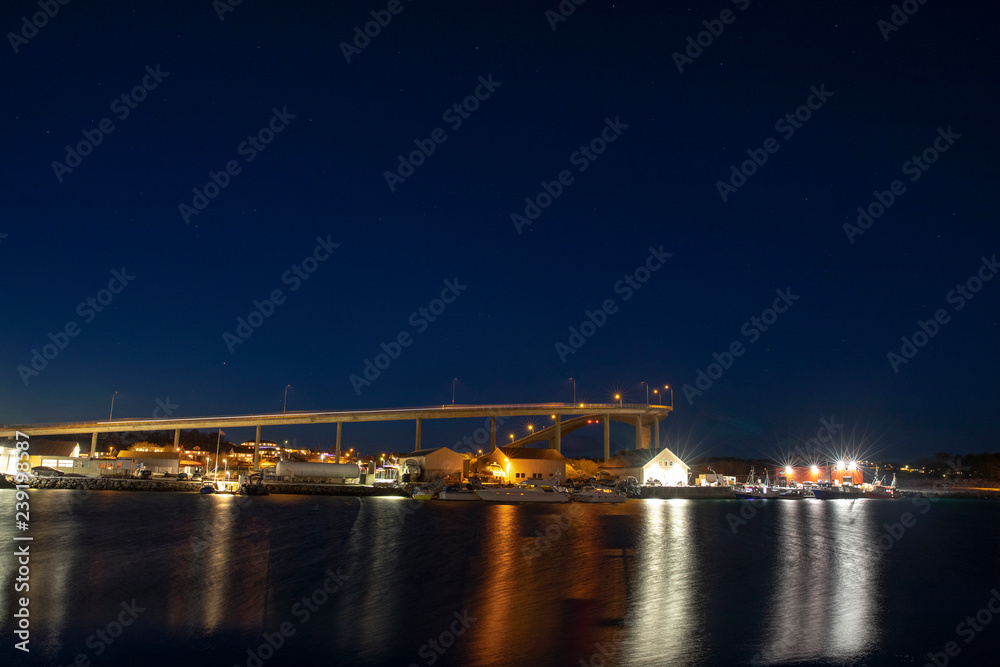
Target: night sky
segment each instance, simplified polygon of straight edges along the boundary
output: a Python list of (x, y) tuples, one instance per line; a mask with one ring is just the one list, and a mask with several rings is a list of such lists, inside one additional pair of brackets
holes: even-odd
[[(645, 387), (673, 386), (676, 412), (663, 423), (662, 436), (682, 455), (776, 456), (832, 420), (857, 452), (900, 461), (939, 451), (962, 453), (1000, 450), (996, 429), (1000, 234), (996, 226), (998, 8), (995, 3), (905, 2), (887, 3), (641, 2), (263, 2), (42, 3), (15, 0), (0, 11), (6, 39), (0, 263), (5, 274), (0, 421), (11, 424), (106, 419), (115, 393), (114, 417), (191, 416), (281, 411), (287, 385), (288, 410), (359, 409), (445, 404), (456, 403), (571, 402), (575, 378), (577, 400), (646, 402)], [(344, 426), (344, 448), (411, 450), (413, 422)], [(475, 420), (424, 422), (423, 446), (449, 445), (483, 425)], [(264, 430), (264, 437), (331, 448), (334, 426)], [(599, 425), (565, 437), (564, 454), (600, 455)], [(373, 380), (364, 379), (365, 366), (401, 337), (407, 344)], [(613, 450), (635, 443), (629, 426), (613, 426)], [(502, 439), (528, 422), (518, 418), (501, 426)]]

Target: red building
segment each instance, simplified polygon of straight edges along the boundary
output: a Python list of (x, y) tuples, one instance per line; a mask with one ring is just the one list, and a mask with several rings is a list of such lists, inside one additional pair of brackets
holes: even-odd
[(817, 483), (832, 482), (835, 486), (848, 485), (860, 485), (864, 482), (861, 466), (855, 462), (846, 461), (831, 465), (823, 466), (777, 467), (775, 477), (778, 486), (787, 486), (793, 481), (800, 486), (807, 482)]

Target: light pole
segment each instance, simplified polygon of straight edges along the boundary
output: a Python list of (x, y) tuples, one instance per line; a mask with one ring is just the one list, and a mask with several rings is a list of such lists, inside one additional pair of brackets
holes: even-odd
[(670, 407), (673, 408), (673, 392), (672, 388), (668, 385), (663, 386), (665, 389), (669, 389), (670, 393)]
[(457, 382), (457, 378), (453, 378), (453, 396), (452, 405), (456, 404), (455, 403), (455, 386)]
[(575, 379), (571, 377), (570, 380), (573, 384), (573, 404), (576, 404), (576, 386)]
[(109, 414), (109, 421), (112, 421), (114, 402), (115, 398), (119, 392), (115, 391), (112, 396), (110, 413)]
[(288, 384), (287, 384), (284, 391), (283, 413), (283, 415), (285, 414), (287, 405), (287, 390), (292, 385)]
[(622, 404), (621, 399), (621, 395), (616, 393), (614, 399), (619, 401), (619, 406), (621, 407)]
[(646, 404), (648, 408), (649, 402), (649, 396), (648, 398), (649, 388), (648, 383), (644, 381), (639, 382), (644, 385), (645, 385), (646, 393)]

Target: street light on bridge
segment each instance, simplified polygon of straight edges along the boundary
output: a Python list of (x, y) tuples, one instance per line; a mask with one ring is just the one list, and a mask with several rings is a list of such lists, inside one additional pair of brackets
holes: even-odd
[(112, 396), (110, 413), (109, 414), (109, 421), (112, 421), (113, 413), (114, 402), (115, 398), (119, 392), (115, 391)]
[(649, 403), (649, 399), (648, 395), (649, 391), (649, 386), (647, 382), (643, 381), (639, 382), (644, 385), (645, 385), (646, 393), (646, 404), (648, 408)]
[(453, 378), (453, 396), (452, 405), (456, 404), (455, 403), (455, 385), (457, 382), (457, 378)]

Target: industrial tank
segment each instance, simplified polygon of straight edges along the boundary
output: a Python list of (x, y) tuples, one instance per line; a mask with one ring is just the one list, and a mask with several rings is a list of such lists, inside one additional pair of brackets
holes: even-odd
[(355, 463), (344, 464), (279, 461), (276, 466), (275, 475), (279, 477), (296, 478), (322, 478), (355, 479), (359, 478), (360, 474), (359, 466)]

